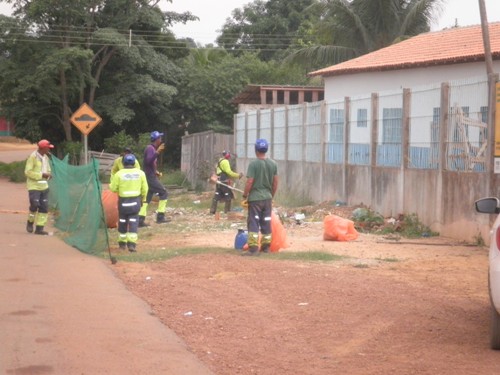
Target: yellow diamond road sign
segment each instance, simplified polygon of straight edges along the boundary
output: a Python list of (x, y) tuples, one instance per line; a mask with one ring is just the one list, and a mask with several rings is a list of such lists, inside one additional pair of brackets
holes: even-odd
[(100, 116), (95, 113), (90, 106), (85, 103), (83, 103), (80, 107), (72, 116), (70, 120), (72, 124), (80, 130), (84, 135), (88, 135), (102, 120)]

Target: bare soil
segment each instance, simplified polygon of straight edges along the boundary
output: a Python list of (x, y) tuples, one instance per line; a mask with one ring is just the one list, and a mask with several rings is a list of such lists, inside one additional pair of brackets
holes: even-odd
[[(153, 313), (188, 345), (190, 350), (217, 375), (250, 374), (355, 374), (438, 374), (442, 375), (497, 374), (500, 353), (489, 349), (489, 325), (490, 309), (487, 285), (488, 252), (486, 248), (441, 237), (409, 239), (360, 234), (357, 240), (348, 242), (324, 241), (321, 217), (330, 212), (347, 217), (349, 209), (310, 208), (308, 218), (315, 221), (296, 223), (290, 221), (285, 225), (289, 247), (274, 254), (264, 254), (258, 257), (242, 257), (240, 252), (233, 249), (236, 228), (244, 224), (243, 214), (223, 215), (219, 221), (206, 214), (194, 211), (172, 212), (173, 221), (161, 227), (155, 224), (140, 232), (139, 249), (158, 248), (175, 249), (195, 247), (215, 247), (214, 252), (176, 257), (163, 261), (146, 262), (120, 261), (115, 265), (106, 262), (127, 288), (149, 304)], [(317, 251), (341, 256), (337, 261), (284, 260), (286, 253)], [(192, 199), (209, 199), (210, 193)], [(112, 252), (119, 253), (114, 246)]]
[[(347, 242), (323, 241), (323, 221), (303, 222), (287, 221), (286, 228), (289, 247), (273, 254), (263, 254), (258, 257), (242, 257), (240, 251), (232, 250), (237, 228), (244, 224), (244, 214), (221, 215), (220, 222), (208, 214), (176, 214), (163, 235), (147, 236), (148, 231), (158, 231), (157, 225), (143, 231), (139, 240), (141, 248), (225, 247), (229, 251), (177, 257), (166, 261), (142, 263), (120, 262), (112, 268), (130, 290), (148, 303), (161, 321), (176, 332), (197, 356), (218, 375), (245, 374), (493, 374), (498, 371), (499, 353), (489, 350), (489, 303), (487, 291), (487, 249), (442, 237), (407, 239), (361, 233), (357, 240)], [(325, 262), (282, 259), (286, 253), (316, 251), (342, 256), (339, 260)], [(331, 208), (331, 213), (348, 216), (350, 208)], [(234, 228), (225, 230), (217, 227), (224, 221), (232, 222)], [(176, 226), (185, 226), (190, 231), (181, 233), (169, 230)], [(328, 214), (324, 207), (317, 207), (316, 214)], [(208, 199), (206, 195), (192, 198)]]

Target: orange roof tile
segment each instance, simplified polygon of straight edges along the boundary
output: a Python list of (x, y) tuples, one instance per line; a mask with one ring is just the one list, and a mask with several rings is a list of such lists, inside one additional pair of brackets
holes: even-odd
[[(452, 64), (479, 61), (484, 61), (484, 49), (481, 26), (475, 25), (470, 27), (453, 28), (440, 31), (421, 34), (401, 42), (350, 60), (325, 68), (309, 73), (308, 76), (335, 76), (362, 72), (391, 70)], [(500, 59), (500, 23), (489, 23), (490, 42), (493, 59)]]

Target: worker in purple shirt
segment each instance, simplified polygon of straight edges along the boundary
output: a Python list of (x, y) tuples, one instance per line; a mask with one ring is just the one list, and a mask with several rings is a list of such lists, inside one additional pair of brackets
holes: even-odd
[(158, 208), (156, 212), (156, 223), (166, 223), (170, 221), (169, 219), (165, 217), (166, 205), (167, 207), (168, 192), (158, 178), (162, 175), (157, 169), (157, 160), (159, 155), (164, 151), (165, 147), (164, 143), (162, 141), (162, 137), (164, 134), (154, 130), (150, 135), (151, 143), (145, 148), (143, 166), (149, 188), (145, 203), (143, 201), (139, 214), (139, 227), (144, 227), (149, 226), (145, 221), (148, 206), (152, 199), (153, 195), (158, 195), (159, 199)]

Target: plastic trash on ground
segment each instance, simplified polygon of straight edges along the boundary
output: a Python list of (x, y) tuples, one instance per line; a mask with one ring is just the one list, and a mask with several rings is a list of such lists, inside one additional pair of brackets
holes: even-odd
[(337, 241), (349, 241), (357, 239), (359, 234), (356, 230), (354, 226), (354, 222), (336, 215), (331, 214), (324, 217), (324, 232), (323, 236), (324, 240)]

